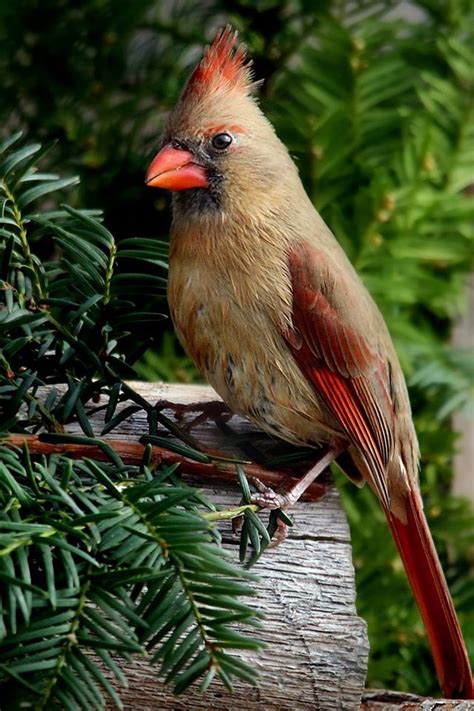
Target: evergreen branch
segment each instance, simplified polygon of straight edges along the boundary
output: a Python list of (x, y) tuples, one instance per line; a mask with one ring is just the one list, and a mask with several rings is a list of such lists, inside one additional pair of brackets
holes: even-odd
[[(55, 700), (78, 704), (80, 708), (103, 707), (101, 688), (110, 695), (112, 689), (89, 652), (102, 651), (102, 660), (112, 669), (107, 650), (125, 655), (142, 652), (144, 641), (149, 651), (156, 649), (153, 659), (161, 661), (161, 672), (168, 681), (176, 680), (181, 690), (207, 670), (213, 668), (229, 684), (232, 673), (254, 682), (254, 672), (241, 661), (235, 665), (224, 649), (258, 649), (259, 643), (230, 629), (230, 622), (255, 623), (256, 612), (236, 598), (253, 593), (250, 587), (239, 582), (253, 579), (228, 561), (216, 546), (212, 525), (197, 511), (203, 500), (189, 486), (166, 483), (166, 472), (154, 479), (146, 466), (142, 474), (110, 463), (106, 468), (90, 461), (78, 462), (64, 479), (64, 470), (71, 464), (66, 458), (49, 455), (33, 468), (36, 485), (32, 487), (24, 465), (20, 465), (17, 501), (27, 502), (28, 524), (22, 520), (23, 507), (17, 503), (18, 516), (9, 517), (6, 512), (0, 516), (0, 541), (4, 561), (11, 561), (10, 589), (17, 592), (5, 609), (8, 613), (6, 631), (0, 651), (0, 672), (38, 694), (37, 709), (48, 709)], [(23, 565), (36, 568), (35, 585), (25, 584), (17, 572), (13, 557), (21, 549), (29, 549)], [(19, 624), (17, 608), (25, 605), (22, 594), (30, 596), (30, 610), (41, 612)], [(0, 498), (11, 495), (10, 479), (0, 470)], [(34, 564), (39, 552), (48, 552), (43, 569)], [(0, 455), (11, 459), (13, 452), (0, 447)], [(60, 498), (66, 506), (58, 508)]]
[(73, 646), (77, 644), (77, 640), (76, 633), (80, 625), (80, 619), (86, 605), (88, 597), (88, 593), (91, 583), (88, 577), (91, 571), (90, 567), (86, 571), (85, 581), (79, 592), (79, 596), (76, 610), (70, 621), (69, 629), (65, 637), (66, 641), (56, 659), (56, 663), (53, 671), (43, 692), (41, 700), (37, 705), (39, 709), (47, 709), (52, 697), (54, 693), (54, 688), (61, 676), (63, 668), (66, 664), (68, 655), (69, 655)]

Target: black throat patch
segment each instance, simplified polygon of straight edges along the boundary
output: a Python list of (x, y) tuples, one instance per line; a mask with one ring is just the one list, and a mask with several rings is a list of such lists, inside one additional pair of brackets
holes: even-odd
[(180, 216), (185, 215), (191, 217), (194, 215), (199, 214), (218, 211), (220, 208), (220, 199), (214, 196), (209, 189), (201, 188), (194, 188), (174, 193), (172, 201), (173, 207), (173, 211), (179, 212)]
[(208, 188), (193, 188), (173, 193), (173, 210), (179, 211), (180, 215), (186, 214), (190, 216), (207, 212), (215, 212), (220, 210), (222, 206), (222, 175), (212, 167), (207, 171), (209, 184)]

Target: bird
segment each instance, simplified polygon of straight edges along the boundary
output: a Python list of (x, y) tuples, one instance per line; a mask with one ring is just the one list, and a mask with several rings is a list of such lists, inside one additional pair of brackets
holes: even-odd
[(247, 52), (233, 28), (228, 25), (218, 32), (192, 73), (165, 124), (158, 151), (146, 172), (146, 185), (172, 191), (172, 221), (170, 237), (168, 300), (172, 319), (179, 341), (207, 380), (234, 413), (245, 416), (266, 433), (290, 443), (315, 448), (315, 463), (294, 489), (285, 495), (268, 492), (258, 501), (272, 507), (293, 503), (307, 486), (333, 461), (357, 484), (367, 483), (377, 496), (405, 568), (426, 629), (440, 686), (447, 698), (474, 698), (472, 673), (460, 626), (424, 513), (418, 478), (419, 450), (404, 376), (384, 318), (340, 245), (307, 196), (292, 157), (259, 107), (255, 94), (258, 87)]

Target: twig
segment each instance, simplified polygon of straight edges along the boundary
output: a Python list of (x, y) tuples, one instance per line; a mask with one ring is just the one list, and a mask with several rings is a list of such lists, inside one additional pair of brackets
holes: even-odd
[[(161, 447), (153, 446), (150, 464), (152, 466), (179, 464), (185, 474), (207, 479), (237, 482), (237, 473), (234, 465), (226, 462), (218, 462), (206, 463), (196, 461)], [(35, 435), (9, 434), (0, 441), (4, 445), (14, 447), (21, 447), (26, 444), (31, 454), (40, 455), (60, 454), (76, 459), (88, 458), (106, 462), (108, 458), (101, 448), (95, 445), (65, 443), (55, 444), (41, 441), (40, 437)], [(284, 483), (286, 487), (290, 487), (297, 482), (299, 478), (283, 470), (269, 470), (254, 464), (248, 464), (243, 467), (249, 479), (255, 478), (272, 488), (276, 489)], [(139, 443), (120, 440), (106, 439), (107, 444), (112, 447), (125, 464), (139, 465), (142, 461), (145, 450), (145, 446)], [(323, 482), (315, 482), (306, 491), (301, 500), (316, 501), (326, 493), (327, 485)]]

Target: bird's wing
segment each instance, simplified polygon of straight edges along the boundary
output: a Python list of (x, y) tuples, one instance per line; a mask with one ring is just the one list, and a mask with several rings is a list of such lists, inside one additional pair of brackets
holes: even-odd
[(468, 657), (454, 608), (423, 511), (420, 494), (416, 487), (407, 486), (404, 496), (404, 521), (392, 512), (387, 481), (387, 465), (393, 455), (395, 416), (391, 379), (390, 353), (381, 353), (376, 334), (384, 324), (362, 289), (350, 289), (352, 274), (344, 274), (334, 263), (329, 270), (328, 257), (311, 246), (301, 245), (290, 253), (288, 265), (293, 287), (293, 327), (285, 335), (288, 344), (302, 371), (311, 383), (320, 399), (339, 424), (342, 432), (356, 448), (365, 461), (371, 481), (382, 503), (389, 526), (404, 564), (429, 636), (439, 680), (445, 693), (451, 697), (472, 698), (474, 693)]
[[(393, 452), (393, 423), (394, 413), (390, 390), (390, 367), (373, 343), (367, 328), (364, 333), (364, 324), (371, 317), (367, 310), (367, 302), (357, 294), (352, 298), (360, 300), (352, 304), (350, 290), (344, 291), (345, 285), (333, 270), (324, 270), (327, 259), (313, 247), (305, 244), (293, 249), (289, 255), (289, 270), (292, 282), (293, 298), (293, 327), (285, 333), (286, 340), (299, 366), (314, 388), (317, 394), (338, 423), (342, 432), (362, 455), (372, 476), (372, 483), (385, 507), (390, 508), (386, 469)], [(340, 294), (346, 295), (346, 308), (341, 308)], [(342, 310), (347, 311), (347, 316), (343, 317)]]

